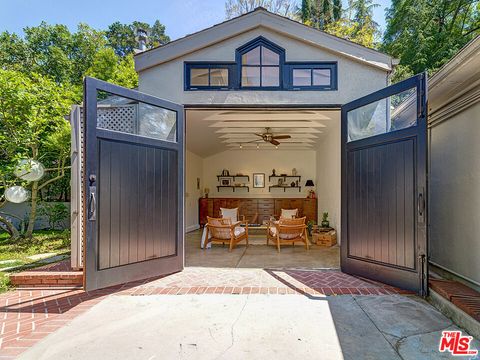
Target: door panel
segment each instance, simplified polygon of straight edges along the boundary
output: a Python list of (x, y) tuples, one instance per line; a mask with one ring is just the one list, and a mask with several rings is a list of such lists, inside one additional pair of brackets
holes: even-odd
[(426, 189), (426, 105), (427, 101), (426, 88), (426, 75), (421, 74), (354, 101), (342, 107), (342, 235), (341, 266), (343, 271), (380, 281), (425, 295), (427, 290), (427, 270), (426, 266), (427, 244), (426, 209), (424, 209)]
[(85, 81), (86, 175), (86, 186), (87, 202), (86, 217), (85, 288), (89, 290), (117, 284), (181, 271), (183, 266), (183, 110), (181, 106), (134, 91), (116, 86), (88, 77)]

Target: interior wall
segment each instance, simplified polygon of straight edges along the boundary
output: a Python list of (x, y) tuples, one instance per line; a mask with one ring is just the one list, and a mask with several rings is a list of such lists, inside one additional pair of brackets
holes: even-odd
[(445, 268), (480, 284), (480, 263), (479, 259), (480, 251), (480, 223), (478, 219), (480, 212), (480, 156), (480, 143), (477, 138), (480, 133), (480, 123), (478, 119), (480, 112), (480, 102), (464, 111), (430, 129), (430, 215), (430, 248), (431, 261)]
[(329, 214), (330, 226), (336, 229), (339, 244), (341, 240), (340, 232), (341, 200), (341, 149), (340, 126), (340, 121), (336, 121), (325, 135), (323, 141), (319, 143), (317, 150), (317, 162), (316, 169), (318, 208), (319, 221), (321, 221), (322, 213), (327, 211)]
[[(308, 189), (304, 186), (307, 179), (312, 179), (316, 184), (316, 151), (312, 150), (240, 150), (241, 149), (221, 152), (205, 158), (203, 169), (203, 178), (205, 182), (205, 186), (210, 189), (210, 197), (245, 197), (260, 198), (287, 197), (291, 198), (306, 197), (308, 193)], [(282, 189), (273, 189), (269, 192), (269, 181), (268, 176), (272, 174), (272, 169), (276, 169), (276, 174), (286, 173), (291, 175), (293, 167), (297, 169), (297, 174), (301, 176), (301, 184), (302, 188), (300, 193), (295, 189), (286, 189), (285, 193)], [(250, 188), (249, 193), (244, 189), (238, 189), (234, 192), (230, 189), (223, 189), (217, 190), (218, 181), (217, 175), (221, 174), (223, 169), (227, 169), (231, 175), (239, 173), (250, 176), (249, 184)], [(253, 173), (265, 173), (265, 188), (253, 188)]]
[[(187, 150), (186, 153), (185, 186), (185, 227), (187, 232), (194, 230), (199, 228), (198, 199), (203, 195), (203, 159), (199, 156)], [(197, 179), (199, 179), (199, 188), (197, 188)]]

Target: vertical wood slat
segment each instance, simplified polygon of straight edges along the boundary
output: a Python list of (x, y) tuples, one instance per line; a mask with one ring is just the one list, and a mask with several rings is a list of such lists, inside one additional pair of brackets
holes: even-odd
[(415, 186), (415, 142), (411, 139), (392, 143), (357, 149), (348, 153), (348, 209), (349, 213), (348, 234), (348, 249), (349, 255), (403, 267), (415, 268), (415, 210), (414, 206)]
[(99, 173), (99, 189), (98, 193), (101, 199), (101, 206), (99, 214), (99, 269), (105, 269), (150, 259), (173, 255), (176, 253), (177, 231), (177, 208), (176, 201), (178, 193), (177, 186), (177, 155), (175, 151), (105, 140), (100, 140)]

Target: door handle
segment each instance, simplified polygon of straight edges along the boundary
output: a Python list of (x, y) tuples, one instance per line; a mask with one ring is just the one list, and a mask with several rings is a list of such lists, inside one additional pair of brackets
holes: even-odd
[(91, 221), (95, 221), (96, 219), (96, 205), (95, 186), (91, 186), (90, 189), (89, 209), (89, 213), (88, 220)]
[(418, 198), (418, 212), (420, 216), (424, 216), (423, 215), (425, 208), (425, 200), (423, 194), (424, 193), (419, 193)]

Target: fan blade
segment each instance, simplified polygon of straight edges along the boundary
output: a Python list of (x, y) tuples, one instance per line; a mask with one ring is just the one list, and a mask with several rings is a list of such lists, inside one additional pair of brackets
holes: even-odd
[(292, 137), (289, 135), (277, 135), (272, 137), (274, 139), (289, 139)]
[(273, 139), (269, 142), (272, 144), (277, 146), (281, 143), (279, 142), (274, 139)]
[(244, 143), (251, 143), (264, 141), (261, 139), (257, 139), (259, 140), (254, 140), (246, 142)]
[(256, 133), (254, 135), (258, 136), (263, 138), (264, 134), (260, 134)]

